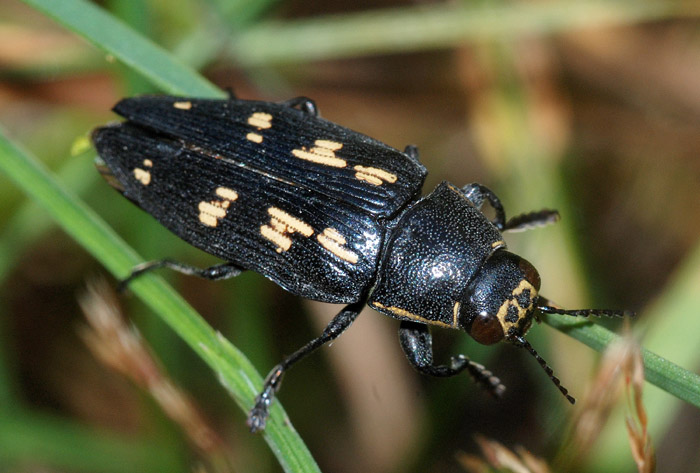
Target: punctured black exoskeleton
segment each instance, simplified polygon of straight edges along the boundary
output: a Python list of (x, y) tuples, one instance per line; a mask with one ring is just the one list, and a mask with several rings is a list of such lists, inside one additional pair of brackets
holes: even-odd
[[(464, 355), (455, 356), (446, 364), (434, 364), (429, 325), (464, 330), (480, 343), (489, 345), (503, 340), (524, 348), (532, 354), (568, 401), (575, 402), (524, 336), (539, 312), (581, 316), (598, 315), (623, 316), (625, 312), (589, 309), (570, 311), (556, 308), (539, 294), (540, 278), (535, 268), (526, 260), (507, 251), (502, 232), (536, 227), (558, 220), (557, 211), (544, 210), (506, 219), (502, 204), (490, 189), (475, 183), (459, 188), (445, 181), (425, 197), (419, 197), (426, 172), (413, 145), (401, 152), (378, 141), (320, 118), (314, 102), (302, 96), (280, 104), (236, 99), (212, 100), (162, 96), (145, 96), (121, 100), (113, 110), (127, 121), (95, 129), (92, 137), (99, 154), (97, 167), (111, 185), (186, 242), (227, 262), (203, 269), (166, 259), (137, 266), (123, 284), (146, 272), (163, 267), (212, 280), (232, 278), (245, 269), (259, 272), (293, 294), (324, 302), (349, 304), (334, 317), (322, 334), (272, 368), (247, 420), (252, 432), (264, 429), (270, 405), (285, 373), (293, 364), (342, 333), (353, 322), (365, 304), (400, 321), (399, 341), (410, 363), (423, 374), (442, 377), (453, 376), (465, 370), (493, 395), (500, 396), (505, 388), (493, 374)], [(487, 202), (496, 212), (491, 221), (480, 211)]]

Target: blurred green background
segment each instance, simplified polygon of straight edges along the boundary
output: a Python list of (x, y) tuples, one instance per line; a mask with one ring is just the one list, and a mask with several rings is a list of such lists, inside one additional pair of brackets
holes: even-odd
[[(476, 181), (495, 189), (510, 215), (542, 208), (557, 208), (564, 218), (556, 226), (506, 236), (510, 247), (535, 264), (542, 276), (544, 295), (566, 307), (628, 308), (640, 313), (635, 328), (644, 346), (697, 374), (700, 362), (700, 2), (467, 1), (450, 3), (389, 1), (319, 2), (255, 0), (149, 1), (110, 0), (98, 6), (222, 88), (231, 87), (240, 98), (281, 101), (301, 94), (315, 99), (323, 117), (400, 148), (415, 143), (429, 172), (424, 193), (444, 179), (459, 185)], [(108, 272), (8, 178), (0, 175), (0, 471), (281, 471), (262, 438), (247, 433), (244, 416), (207, 365), (159, 318), (133, 295), (120, 298), (126, 316), (139, 330), (175, 383), (187, 392), (221, 442), (225, 466), (207, 457), (141, 388), (97, 361), (77, 334), (85, 322), (76, 301), (88, 279)], [(607, 424), (596, 427), (599, 440), (572, 466), (560, 458), (574, 414), (531, 357), (511, 346), (478, 347), (463, 334), (435, 333), (439, 359), (462, 350), (497, 374), (509, 388), (503, 401), (492, 401), (465, 376), (430, 380), (410, 370), (397, 343), (397, 322), (367, 310), (344, 337), (292, 369), (278, 398), (323, 472), (468, 472), (460, 452), (481, 455), (474, 436), (480, 434), (513, 449), (519, 444), (551, 465), (552, 471), (637, 471), (629, 451), (621, 401)], [(94, 152), (84, 143), (92, 127), (117, 119), (109, 110), (121, 96), (178, 90), (167, 80), (143, 76), (144, 70), (90, 44), (101, 39), (129, 46), (122, 30), (91, 29), (81, 22), (81, 2), (65, 1), (77, 9), (57, 22), (42, 13), (46, 1), (0, 0), (0, 123), (12, 141), (25, 147), (59, 176), (62, 185), (82, 199), (145, 259), (170, 257), (203, 267), (216, 261), (186, 245), (108, 187), (93, 168)], [(298, 300), (255, 273), (219, 283), (163, 274), (209, 324), (236, 345), (263, 375), (280, 359), (319, 333), (338, 307)], [(659, 472), (700, 472), (700, 412), (649, 384), (644, 392)], [(537, 326), (528, 337), (575, 396), (583, 398), (596, 374), (597, 353), (546, 325)]]

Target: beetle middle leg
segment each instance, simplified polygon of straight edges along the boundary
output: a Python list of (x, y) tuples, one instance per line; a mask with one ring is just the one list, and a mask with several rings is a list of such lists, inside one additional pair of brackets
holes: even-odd
[(285, 359), (272, 369), (266, 378), (261, 392), (256, 398), (254, 407), (250, 410), (247, 421), (247, 425), (253, 433), (263, 430), (269, 415), (269, 408), (274, 399), (275, 393), (279, 390), (284, 373), (294, 364), (325, 344), (335, 339), (347, 329), (357, 317), (367, 301), (364, 299), (348, 305), (333, 318), (320, 336), (312, 340)]
[(164, 259), (143, 263), (134, 267), (130, 275), (119, 283), (118, 291), (124, 291), (130, 282), (144, 274), (151, 271), (162, 268), (168, 268), (187, 275), (195, 276), (210, 280), (219, 280), (228, 279), (239, 275), (244, 269), (233, 263), (224, 263), (205, 268), (200, 268), (169, 259)]
[(409, 321), (402, 321), (400, 326), (399, 333), (400, 344), (410, 363), (421, 373), (438, 377), (450, 377), (467, 370), (474, 380), (491, 394), (496, 397), (501, 397), (505, 389), (498, 378), (483, 366), (460, 354), (451, 358), (450, 364), (440, 365), (435, 365), (433, 361), (432, 338), (427, 325)]

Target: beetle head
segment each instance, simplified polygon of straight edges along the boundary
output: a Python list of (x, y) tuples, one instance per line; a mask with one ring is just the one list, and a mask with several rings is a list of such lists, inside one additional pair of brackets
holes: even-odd
[(532, 323), (536, 310), (546, 308), (538, 304), (540, 284), (540, 277), (533, 265), (523, 258), (504, 250), (499, 250), (489, 257), (467, 287), (460, 308), (458, 324), (479, 343), (489, 345), (503, 340), (526, 349), (538, 362), (563, 395), (573, 404), (575, 400), (561, 384), (548, 365), (524, 337)]
[(460, 308), (459, 325), (479, 343), (489, 345), (502, 340), (513, 342), (525, 335), (531, 325), (536, 306), (540, 284), (539, 274), (532, 264), (520, 257), (504, 250), (499, 250), (489, 257), (467, 287)]

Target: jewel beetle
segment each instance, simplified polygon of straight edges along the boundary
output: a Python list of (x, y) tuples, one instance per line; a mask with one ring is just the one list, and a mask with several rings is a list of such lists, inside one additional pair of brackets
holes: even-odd
[[(532, 263), (508, 251), (501, 233), (531, 228), (556, 221), (559, 214), (551, 209), (528, 213), (507, 220), (500, 200), (491, 190), (477, 182), (460, 187), (444, 181), (423, 198), (420, 193), (427, 171), (420, 162), (417, 147), (409, 146), (402, 152), (369, 137), (320, 118), (315, 102), (302, 96), (282, 103), (241, 100), (233, 96), (222, 100), (159, 96), (145, 96), (123, 99), (112, 109), (126, 121), (97, 128), (91, 136), (98, 153), (97, 168), (112, 186), (186, 242), (226, 262), (202, 269), (168, 259), (146, 263), (136, 267), (123, 284), (148, 271), (163, 267), (212, 280), (233, 278), (246, 269), (258, 272), (293, 294), (318, 301), (347, 304), (330, 322), (323, 333), (280, 362), (270, 372), (247, 418), (251, 432), (262, 431), (283, 374), (295, 363), (338, 336), (351, 325), (365, 305), (400, 321), (399, 342), (410, 363), (421, 373), (439, 377), (453, 376), (465, 370), (494, 396), (501, 396), (505, 388), (496, 376), (464, 355), (453, 356), (447, 364), (434, 363), (429, 326), (464, 330), (479, 343), (489, 345), (502, 340), (526, 349), (540, 364), (554, 384), (571, 403), (575, 401), (524, 336), (539, 313), (622, 316), (629, 312), (597, 309), (562, 310), (540, 295), (540, 278)], [(487, 204), (496, 214), (490, 219), (482, 211)]]

